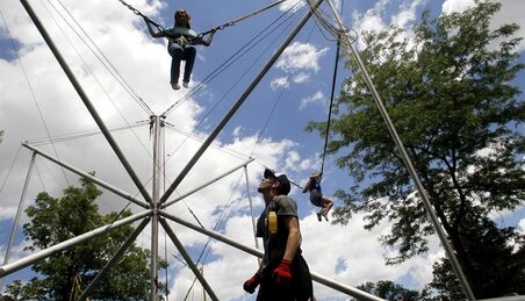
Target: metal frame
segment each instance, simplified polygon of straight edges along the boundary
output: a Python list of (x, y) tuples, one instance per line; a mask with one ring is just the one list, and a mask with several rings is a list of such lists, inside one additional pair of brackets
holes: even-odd
[[(12, 263), (8, 263), (9, 253), (7, 251), (5, 262), (0, 268), (0, 286), (3, 277), (46, 258), (51, 255), (121, 226), (141, 220), (139, 225), (96, 277), (82, 293), (78, 300), (86, 300), (96, 285), (108, 270), (115, 264), (143, 230), (151, 222), (152, 228), (151, 255), (151, 301), (158, 301), (156, 281), (158, 277), (158, 240), (159, 224), (162, 226), (212, 300), (219, 300), (213, 290), (189, 255), (166, 219), (170, 220), (260, 258), (264, 254), (259, 250), (243, 245), (219, 233), (185, 221), (164, 211), (169, 206), (243, 167), (246, 175), (247, 190), (249, 196), (247, 165), (251, 163), (252, 159), (182, 196), (171, 201), (167, 200), (189, 172), (276, 61), (324, 0), (318, 0), (280, 46), (267, 63), (225, 116), (167, 189), (161, 194), (161, 182), (163, 167), (160, 163), (161, 153), (164, 135), (165, 115), (151, 116), (153, 139), (153, 167), (152, 196), (146, 189), (121, 150), (64, 59), (29, 4), (27, 0), (21, 0), (22, 4), (61, 66), (103, 134), (141, 194), (145, 201), (139, 199), (93, 176), (55, 158), (26, 143), (22, 145), (34, 152), (14, 227), (16, 226), (34, 162), (37, 154), (81, 176), (86, 178), (146, 210), (96, 229), (43, 250)], [(345, 49), (347, 55), (356, 59), (360, 68), (364, 73), (367, 84), (396, 144), (400, 150), (406, 165), (416, 184), (432, 222), (435, 227), (469, 300), (475, 300), (467, 281), (441, 228), (403, 145), (394, 128), (375, 88), (357, 52), (353, 47), (348, 36), (343, 35), (350, 49)], [(315, 281), (356, 298), (371, 301), (386, 301), (381, 298), (337, 282), (313, 272), (312, 277)], [(486, 300), (495, 301), (525, 301), (524, 296), (512, 296)], [(340, 27), (344, 29), (342, 21), (330, 0), (327, 0)], [(249, 195), (250, 207), (253, 206)]]

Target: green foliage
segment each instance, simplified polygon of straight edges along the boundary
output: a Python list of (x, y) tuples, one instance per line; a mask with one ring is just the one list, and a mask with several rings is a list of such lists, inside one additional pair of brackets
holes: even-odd
[[(471, 232), (472, 239), (465, 241), (465, 245), (473, 244), (467, 247), (472, 262), (484, 264), (476, 269), (477, 273), (471, 276), (470, 280), (474, 283), (482, 283), (483, 285), (478, 287), (479, 293), (487, 298), (494, 298), (499, 297), (503, 294), (525, 294), (525, 244), (521, 243), (521, 248), (516, 251), (508, 242), (514, 237), (513, 230), (509, 228), (498, 230), (493, 226), (486, 226), (487, 232), (484, 233), (478, 230)], [(456, 276), (452, 273), (452, 269), (450, 263), (447, 259), (443, 259), (439, 262), (435, 263), (433, 271), (434, 278), (427, 288), (436, 290), (440, 296), (445, 297), (449, 300), (456, 300), (463, 299), (463, 294)], [(502, 281), (505, 281), (505, 290), (501, 291)]]
[(7, 293), (6, 298), (12, 298), (10, 299), (5, 299), (8, 300), (30, 300), (34, 297), (32, 296), (37, 296), (38, 294), (37, 290), (25, 284), (20, 280), (14, 280), (12, 284), (7, 285), (6, 290)]
[[(356, 287), (361, 290), (383, 299), (391, 301), (412, 301), (421, 300), (426, 297), (426, 292), (420, 293), (416, 291), (406, 289), (400, 285), (394, 283), (390, 281), (380, 281), (376, 283), (368, 282), (362, 285)], [(360, 299), (352, 298), (351, 297), (350, 301), (357, 301)]]
[[(386, 31), (365, 33), (363, 38), (367, 46), (360, 55), (407, 151), (437, 215), (449, 238), (478, 298), (502, 295), (513, 292), (517, 274), (502, 270), (519, 263), (515, 271), (524, 271), (523, 253), (513, 251), (512, 244), (522, 245), (521, 237), (512, 228), (500, 229), (490, 219), (491, 214), (520, 207), (525, 197), (525, 174), (521, 161), (525, 148), (525, 137), (516, 130), (525, 118), (525, 101), (517, 99), (521, 92), (512, 82), (524, 66), (516, 62), (519, 55), (516, 50), (521, 38), (512, 38), (519, 26), (513, 24), (504, 25), (494, 30), (489, 29), (490, 19), (500, 8), (501, 4), (489, 1), (478, 1), (476, 6), (461, 13), (442, 15), (436, 19), (431, 19), (429, 11), (424, 13), (420, 22), (414, 28), (412, 37), (397, 27)], [(362, 72), (353, 58), (345, 65), (354, 75), (345, 82), (346, 90), (342, 92), (334, 107), (328, 153), (338, 156), (337, 165), (348, 172), (356, 182), (353, 186), (337, 191), (335, 195), (344, 205), (334, 210), (337, 223), (347, 223), (354, 213), (365, 213), (366, 229), (371, 229), (386, 221), (392, 223), (392, 232), (381, 239), (385, 245), (398, 248), (398, 255), (387, 260), (387, 264), (395, 264), (427, 251), (427, 239), (434, 231), (407, 169), (367, 86)], [(312, 123), (307, 127), (324, 135), (326, 123)], [(497, 279), (482, 276), (486, 267)], [(490, 245), (488, 252), (481, 252), (481, 248)], [(525, 287), (522, 276), (521, 287)]]
[[(25, 284), (16, 281), (7, 288), (11, 296), (22, 296), (21, 300), (70, 300), (72, 294), (78, 294), (89, 284), (132, 233), (134, 228), (130, 225), (126, 225), (112, 230), (106, 234), (97, 237), (58, 253), (52, 255), (44, 260), (34, 264), (31, 269), (39, 275)], [(39, 193), (34, 204), (25, 210), (31, 222), (24, 225), (26, 240), (31, 241), (32, 245), (26, 249), (32, 250), (47, 248), (130, 215), (129, 210), (120, 214), (112, 213), (105, 215), (101, 215), (95, 202), (102, 192), (88, 179), (81, 179), (81, 187), (68, 187), (60, 199), (55, 198), (44, 192)], [(150, 266), (151, 253), (136, 246), (132, 245), (105, 277), (98, 284), (90, 299), (95, 300), (149, 300), (151, 285), (151, 275)], [(166, 262), (159, 258), (159, 268), (166, 268)], [(165, 283), (159, 283), (161, 293), (165, 288)]]

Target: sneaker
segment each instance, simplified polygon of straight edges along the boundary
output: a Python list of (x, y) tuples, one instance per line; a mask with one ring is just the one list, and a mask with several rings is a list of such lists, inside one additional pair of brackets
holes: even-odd
[(174, 90), (179, 90), (180, 89), (180, 85), (177, 83), (172, 83), (171, 85)]
[(189, 82), (183, 81), (183, 85), (182, 83), (183, 87), (188, 88), (189, 86)]
[(317, 217), (319, 222), (323, 221), (322, 220), (321, 218), (322, 214), (321, 213), (317, 213)]
[(329, 221), (327, 217), (327, 213), (325, 213), (321, 215), (326, 219), (324, 220)]

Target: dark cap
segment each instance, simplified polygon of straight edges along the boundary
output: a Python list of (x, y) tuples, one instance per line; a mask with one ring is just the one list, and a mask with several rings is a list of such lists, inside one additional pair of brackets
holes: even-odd
[(284, 174), (277, 176), (275, 174), (272, 170), (268, 169), (265, 169), (264, 174), (264, 178), (266, 179), (271, 178), (275, 179), (279, 182), (279, 186), (277, 190), (278, 194), (281, 195), (288, 195), (291, 189), (290, 182), (286, 175)]

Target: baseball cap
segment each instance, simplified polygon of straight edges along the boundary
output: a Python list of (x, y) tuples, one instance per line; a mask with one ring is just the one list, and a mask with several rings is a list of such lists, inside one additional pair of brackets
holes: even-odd
[(277, 176), (275, 174), (271, 169), (266, 168), (264, 172), (264, 178), (269, 179), (267, 178), (272, 178), (277, 180), (279, 182), (279, 186), (277, 191), (279, 194), (286, 195), (290, 192), (291, 189), (290, 182), (286, 175), (284, 174)]

